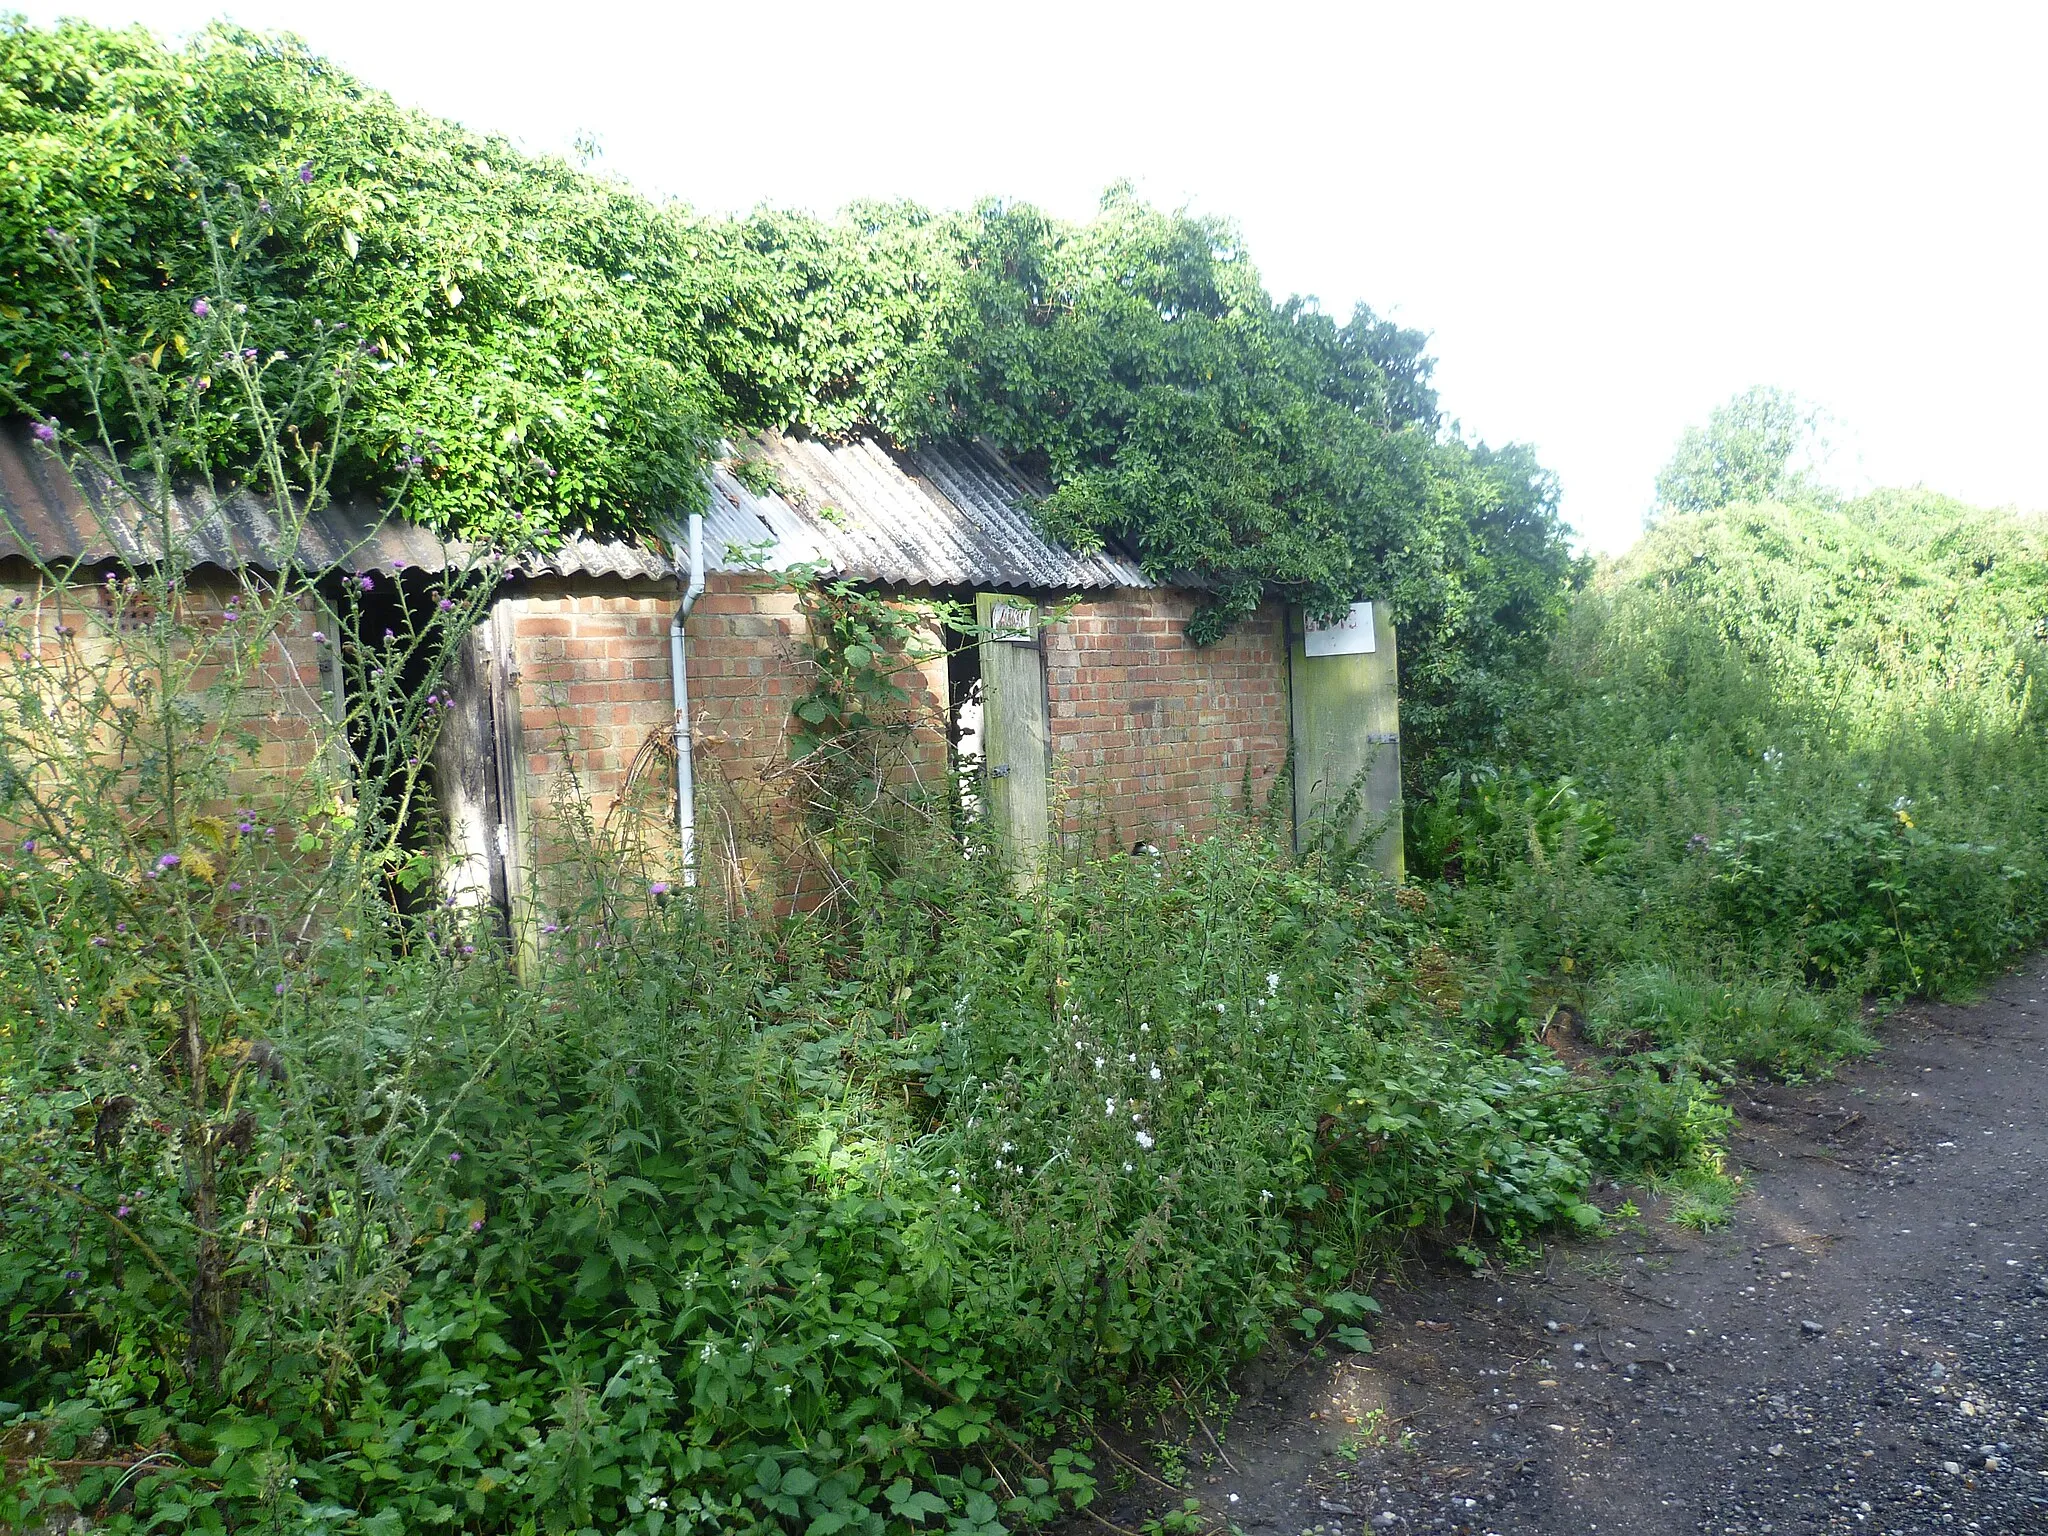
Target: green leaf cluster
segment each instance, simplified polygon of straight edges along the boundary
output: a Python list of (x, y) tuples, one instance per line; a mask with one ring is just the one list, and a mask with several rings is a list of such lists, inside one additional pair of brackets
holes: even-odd
[[(1205, 591), (1190, 638), (1211, 641), (1271, 596), (1326, 614), (1365, 596), (1391, 600), (1400, 625), (1410, 764), (1420, 776), (1508, 748), (1528, 713), (1527, 682), (1581, 574), (1556, 516), (1556, 486), (1525, 448), (1470, 445), (1441, 421), (1423, 336), (1360, 309), (1342, 324), (1305, 300), (1273, 301), (1228, 222), (1151, 208), (1119, 186), (1089, 222), (1068, 225), (1024, 204), (987, 203), (953, 214), (902, 203), (857, 204), (832, 221), (767, 209), (737, 219), (707, 217), (395, 104), (289, 40), (216, 25), (183, 48), (78, 23), (39, 28), (0, 22), (0, 267), (11, 296), (0, 312), (0, 351), (18, 399), (42, 414), (83, 422), (90, 393), (65, 351), (88, 320), (48, 232), (84, 238), (108, 326), (153, 358), (180, 357), (213, 268), (195, 210), (202, 193), (244, 209), (255, 249), (241, 254), (257, 329), (295, 355), (341, 331), (364, 355), (357, 427), (331, 436), (341, 491), (404, 488), (410, 515), (446, 531), (521, 543), (579, 529), (644, 534), (701, 501), (701, 473), (721, 437), (777, 425), (831, 435), (873, 429), (901, 441), (986, 433), (1047, 481), (1046, 529), (1080, 548), (1118, 540), (1154, 575)], [(203, 436), (202, 455), (232, 469), (248, 457), (248, 429), (223, 416)]]

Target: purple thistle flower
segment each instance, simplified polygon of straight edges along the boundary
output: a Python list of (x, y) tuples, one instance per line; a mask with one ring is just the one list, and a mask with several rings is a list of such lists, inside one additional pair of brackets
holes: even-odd
[(125, 1218), (131, 1214), (131, 1207), (124, 1203), (118, 1206), (116, 1213), (117, 1218)]
[(91, 946), (97, 948), (107, 947), (108, 941), (104, 936), (95, 935), (91, 940)]
[(470, 1230), (473, 1232), (480, 1232), (484, 1225), (483, 1219), (479, 1218), (470, 1222)]
[(54, 442), (58, 435), (56, 427), (48, 422), (37, 422), (33, 429), (33, 435), (40, 442), (47, 444)]
[(259, 200), (257, 208), (260, 215), (267, 217), (272, 213), (272, 206), (267, 199)]
[(460, 1162), (463, 1154), (459, 1151), (453, 1151), (448, 1154), (448, 1161), (452, 1164), (456, 1164)]
[(191, 306), (191, 312), (197, 317), (206, 318), (211, 312), (210, 306), (207, 300), (201, 298), (194, 301)]
[(439, 609), (443, 612), (450, 612), (454, 610), (456, 605), (452, 600), (444, 597), (439, 602)]
[(314, 167), (312, 162), (308, 161), (301, 165), (298, 174), (298, 179), (302, 185), (310, 185), (314, 178)]
[(656, 897), (666, 896), (670, 890), (669, 882), (657, 881), (650, 885), (650, 895)]
[(274, 985), (274, 993), (280, 996), (284, 995), (287, 989), (285, 983), (281, 982)]
[(167, 870), (177, 868), (182, 862), (180, 855), (173, 853), (164, 853), (157, 862), (159, 868)]
[(322, 631), (313, 631), (312, 638), (316, 645), (325, 645), (327, 642), (327, 636)]
[(361, 591), (366, 592), (372, 591), (374, 587), (374, 578), (369, 574), (365, 573), (359, 577), (358, 585)]
[(34, 853), (37, 847), (36, 839), (30, 838), (24, 840), (21, 846), (24, 853)]
[(239, 893), (243, 888), (242, 882), (237, 881), (229, 881), (227, 887), (228, 891), (232, 893)]

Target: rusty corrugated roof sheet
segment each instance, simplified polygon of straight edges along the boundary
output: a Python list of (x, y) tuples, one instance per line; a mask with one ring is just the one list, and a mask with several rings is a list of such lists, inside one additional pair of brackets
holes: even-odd
[[(868, 437), (835, 444), (770, 433), (750, 445), (772, 468), (780, 491), (757, 497), (720, 464), (714, 470), (704, 539), (711, 570), (779, 569), (817, 563), (829, 574), (884, 584), (1061, 590), (1151, 586), (1136, 562), (1110, 551), (1080, 556), (1040, 534), (1028, 508), (1038, 490), (990, 448), (967, 442), (902, 452)], [(241, 487), (218, 495), (199, 482), (181, 485), (170, 508), (170, 537), (199, 564), (274, 569), (286, 558), (303, 567), (357, 572), (406, 566), (431, 572), (469, 564), (471, 550), (414, 524), (359, 504), (331, 504), (287, 531), (268, 499)], [(57, 564), (147, 563), (163, 556), (165, 539), (154, 508), (120, 494), (103, 476), (69, 471), (32, 439), (28, 420), (0, 421), (0, 557), (17, 554)], [(575, 536), (553, 551), (522, 558), (517, 573), (622, 580), (673, 580), (684, 554), (681, 520), (670, 518), (648, 542)]]
[(974, 586), (1020, 589), (1090, 589), (1152, 586), (1136, 562), (1112, 550), (1078, 555), (1046, 539), (1030, 513), (1030, 501), (1041, 492), (991, 449), (981, 443), (950, 443), (905, 451), (865, 437), (836, 444), (768, 432), (754, 445), (781, 485), (778, 493), (756, 497), (721, 468), (714, 477), (713, 507), (707, 521), (707, 557), (751, 544), (771, 567), (822, 560), (831, 574), (891, 585)]

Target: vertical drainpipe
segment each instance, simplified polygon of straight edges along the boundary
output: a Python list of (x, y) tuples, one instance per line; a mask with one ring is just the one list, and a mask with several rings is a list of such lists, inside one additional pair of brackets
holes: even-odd
[(672, 698), (674, 713), (673, 735), (676, 759), (677, 816), (684, 885), (693, 887), (696, 882), (693, 746), (688, 694), (685, 620), (705, 586), (702, 541), (703, 514), (691, 513), (689, 521), (689, 578), (681, 602), (669, 628)]

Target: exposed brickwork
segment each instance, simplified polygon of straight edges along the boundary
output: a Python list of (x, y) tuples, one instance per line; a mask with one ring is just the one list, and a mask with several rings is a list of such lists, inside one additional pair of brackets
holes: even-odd
[[(544, 866), (571, 834), (562, 817), (579, 813), (615, 841), (633, 840), (653, 871), (674, 875), (673, 758), (666, 751), (673, 723), (668, 628), (680, 596), (672, 585), (581, 587), (560, 581), (537, 583), (508, 600), (522, 735), (525, 813)], [(790, 888), (794, 808), (788, 804), (789, 729), (793, 707), (811, 686), (804, 617), (794, 592), (765, 589), (757, 577), (714, 572), (688, 620), (688, 673), (699, 797), (700, 863), (756, 887)], [(945, 676), (942, 662), (899, 679), (913, 695), (913, 710), (933, 723), (908, 742), (911, 758), (937, 782), (947, 759), (942, 729)]]
[[(237, 756), (220, 790), (231, 804), (260, 804), (278, 797), (281, 775), (302, 776), (335, 740), (325, 649), (313, 639), (323, 621), (310, 601), (296, 610), (222, 701), (220, 664), (180, 665), (184, 692), (224, 726), (253, 740), (253, 750)], [(25, 653), (59, 691), (95, 714), (94, 736), (103, 751), (118, 752), (112, 713), (137, 701), (122, 693), (96, 700), (95, 687), (127, 679), (137, 658), (124, 657), (116, 624), (137, 625), (145, 616), (140, 606), (117, 607), (103, 583), (54, 584), (25, 564), (0, 563), (0, 609), (17, 625), (4, 661), (18, 664)], [(243, 589), (229, 574), (204, 567), (188, 576), (178, 617), (195, 635), (218, 636), (227, 631), (229, 606)]]
[[(1048, 708), (1066, 837), (1126, 848), (1141, 840), (1172, 847), (1212, 832), (1220, 806), (1237, 804), (1247, 772), (1259, 806), (1283, 767), (1288, 737), (1284, 621), (1271, 605), (1208, 650), (1188, 646), (1183, 629), (1194, 599), (1180, 592), (1133, 591), (1088, 598), (1045, 632)], [(548, 875), (584, 826), (612, 845), (636, 851), (660, 878), (676, 873), (668, 626), (679, 596), (673, 584), (546, 580), (519, 586), (502, 596), (493, 627), (510, 642), (511, 691), (517, 706), (516, 820), (538, 873), (528, 893), (554, 907), (567, 874)], [(709, 874), (802, 900), (801, 788), (789, 765), (791, 710), (812, 685), (799, 598), (746, 576), (713, 574), (689, 621), (689, 679), (700, 793), (700, 857)], [(235, 721), (258, 736), (256, 754), (231, 777), (230, 795), (260, 801), (282, 776), (303, 774), (332, 739), (318, 613), (309, 607), (234, 698)], [(0, 607), (19, 597), (29, 646), (67, 646), (85, 663), (109, 646), (105, 596), (90, 584), (60, 591), (0, 566)], [(942, 785), (948, 759), (944, 734), (945, 662), (902, 674), (917, 728), (901, 741), (893, 774)], [(191, 583), (186, 617), (203, 627), (220, 627), (234, 582), (200, 572)]]
[(1262, 808), (1285, 763), (1289, 733), (1284, 611), (1270, 603), (1212, 647), (1195, 649), (1184, 636), (1196, 599), (1178, 590), (1135, 590), (1085, 601), (1046, 633), (1047, 689), (1054, 760), (1064, 796), (1063, 834), (1127, 849), (1140, 840), (1165, 848), (1202, 838), (1215, 830), (1222, 806), (1237, 808), (1248, 769), (1255, 810)]
[(668, 626), (678, 601), (672, 583), (578, 584), (550, 579), (533, 583), (502, 599), (494, 620), (508, 645), (519, 757), (513, 778), (522, 795), (515, 817), (535, 877), (526, 891), (546, 912), (561, 912), (573, 896), (575, 877), (564, 871), (576, 846), (595, 840), (672, 879), (675, 872)]

